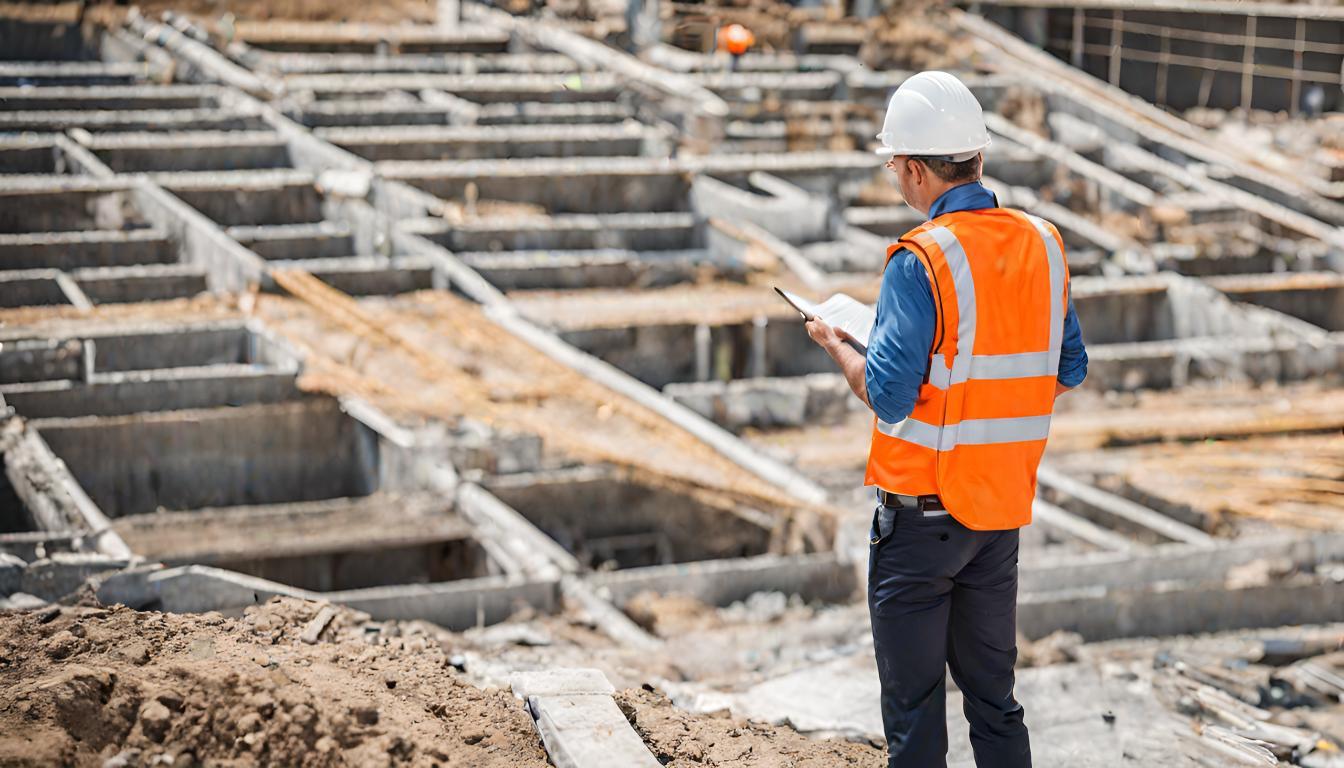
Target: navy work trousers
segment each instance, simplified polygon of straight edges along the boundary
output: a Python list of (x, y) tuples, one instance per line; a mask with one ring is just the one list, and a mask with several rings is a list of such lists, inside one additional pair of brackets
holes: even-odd
[(1018, 530), (977, 531), (966, 528), (948, 514), (930, 517), (915, 509), (892, 510), (878, 506), (870, 536), (868, 598), (881, 690), (881, 710), (889, 751), (889, 768), (937, 768), (946, 765), (945, 669), (950, 667), (952, 677), (962, 694), (977, 768), (1023, 768), (1031, 765), (1029, 741), (1022, 708), (1013, 696), (1016, 654), (1016, 622)]

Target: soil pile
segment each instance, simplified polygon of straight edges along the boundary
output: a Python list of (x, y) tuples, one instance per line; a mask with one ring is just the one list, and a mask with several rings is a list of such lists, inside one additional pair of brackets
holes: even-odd
[(277, 598), (233, 620), (214, 614), (187, 616), (76, 606), (0, 617), (0, 765), (193, 765), (197, 764), (325, 766), (434, 765), (510, 768), (547, 765), (546, 757), (524, 705), (503, 689), (480, 690), (461, 680), (428, 625), (370, 623), (361, 614), (308, 602)]

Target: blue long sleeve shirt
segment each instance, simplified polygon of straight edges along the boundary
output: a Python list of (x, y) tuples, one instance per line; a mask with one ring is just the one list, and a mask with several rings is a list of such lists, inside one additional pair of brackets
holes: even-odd
[[(901, 249), (895, 253), (885, 269), (876, 308), (876, 317), (866, 357), (866, 387), (869, 401), (879, 419), (890, 424), (898, 423), (911, 413), (927, 371), (937, 323), (931, 285), (922, 264), (908, 249)], [(1058, 376), (1059, 383), (1067, 387), (1077, 386), (1085, 379), (1088, 361), (1076, 313), (1070, 297), (1064, 326)], [(949, 189), (934, 202), (928, 215), (931, 219), (946, 213), (998, 207), (996, 195), (976, 180)]]

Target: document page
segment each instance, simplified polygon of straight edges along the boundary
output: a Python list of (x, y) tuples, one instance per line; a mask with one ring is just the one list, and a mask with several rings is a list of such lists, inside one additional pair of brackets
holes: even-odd
[(845, 294), (836, 294), (820, 304), (811, 302), (791, 292), (775, 288), (782, 298), (797, 309), (806, 319), (819, 318), (829, 325), (853, 339), (861, 348), (866, 350), (875, 318), (874, 309)]

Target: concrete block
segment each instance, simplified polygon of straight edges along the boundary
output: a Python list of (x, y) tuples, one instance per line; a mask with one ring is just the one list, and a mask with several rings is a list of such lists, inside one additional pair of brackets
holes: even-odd
[(24, 560), (8, 553), (0, 552), (0, 595), (8, 595), (19, 590), (21, 586), (23, 573), (27, 565)]
[(526, 699), (536, 696), (599, 695), (612, 695), (616, 690), (600, 670), (589, 668), (554, 668), (520, 673), (514, 676), (511, 681), (511, 689), (515, 696)]
[(578, 695), (539, 697), (529, 701), (540, 734), (549, 756), (557, 768), (655, 768), (661, 764), (648, 749), (610, 696)]
[(73, 592), (94, 575), (124, 568), (129, 564), (129, 560), (96, 554), (68, 553), (58, 553), (29, 565), (22, 573), (20, 590), (49, 601), (55, 601)]
[(552, 669), (525, 673), (515, 676), (511, 686), (514, 694), (526, 700), (551, 761), (559, 768), (653, 768), (660, 765), (631, 726), (612, 698), (615, 689), (600, 670), (581, 669)]
[(162, 564), (152, 563), (105, 574), (96, 579), (94, 589), (99, 602), (104, 605), (122, 604), (135, 609), (144, 609), (157, 603), (158, 597), (150, 585), (150, 577), (165, 569)]

